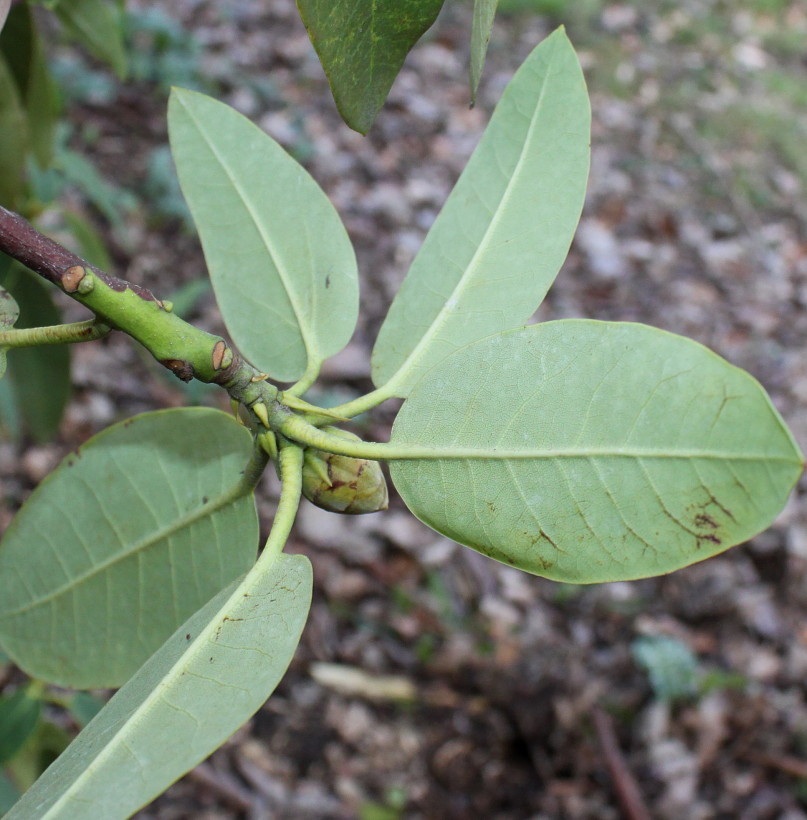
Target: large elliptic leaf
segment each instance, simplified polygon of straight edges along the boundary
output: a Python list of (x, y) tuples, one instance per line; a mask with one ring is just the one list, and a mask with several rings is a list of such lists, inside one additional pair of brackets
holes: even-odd
[(373, 381), (379, 387), (387, 384), (391, 395), (405, 397), (427, 369), (458, 348), (487, 335), (522, 324), (538, 307), (566, 256), (582, 208), (589, 163), (590, 109), (580, 64), (562, 28), (551, 35), (534, 50), (508, 85), (483, 137), (419, 251), (381, 329), (373, 354)]
[(421, 520), (445, 535), (498, 560), (556, 580), (586, 583), (642, 577), (666, 573), (721, 552), (767, 527), (784, 504), (802, 469), (802, 455), (761, 386), (750, 376), (693, 341), (642, 325), (571, 320), (541, 324), (496, 335), (471, 345), (440, 363), (417, 385), (395, 421), (392, 443), (425, 445), (431, 458), (392, 462), (392, 477), (406, 503)]
[(435, 20), (443, 4), (442, 0), (296, 0), (301, 16), (327, 76), (338, 109), (345, 122), (356, 131), (366, 134), (380, 109), (409, 51)]
[(471, 41), (470, 76), (470, 82), (472, 105), (475, 101), (478, 87), (492, 30), (498, 0), (475, 0), (473, 15)]
[(106, 429), (73, 453), (34, 491), (10, 525), (0, 545), (0, 643), (11, 658), (31, 676), (75, 688), (118, 687), (154, 652), (179, 624), (253, 563), (257, 549), (258, 525), (252, 494), (235, 499), (234, 489), (251, 454), (251, 436), (228, 415), (205, 407), (148, 412)]
[(276, 687), (295, 652), (310, 606), (312, 583), (311, 565), (305, 556), (280, 556), (268, 567), (257, 566), (242, 583), (223, 592), (185, 623), (110, 701), (5, 818), (8, 820), (124, 820), (217, 748), (256, 711)]
[[(70, 350), (68, 345), (49, 345), (34, 347), (17, 348), (8, 354), (8, 377), (13, 389), (14, 402), (18, 410), (23, 427), (37, 442), (49, 441), (57, 432), (71, 391), (70, 372)], [(0, 283), (14, 294), (20, 306), (20, 314), (16, 324), (18, 329), (59, 324), (62, 317), (52, 298), (53, 288), (17, 263), (0, 257)]]
[(358, 283), (355, 256), (342, 222), (329, 200), (308, 173), (266, 134), (233, 109), (202, 94), (174, 88), (169, 105), (169, 127), (172, 150), (182, 189), (198, 229), (218, 302), (227, 328), (242, 353), (256, 366), (278, 380), (292, 381), (341, 349), (352, 335), (358, 312)]

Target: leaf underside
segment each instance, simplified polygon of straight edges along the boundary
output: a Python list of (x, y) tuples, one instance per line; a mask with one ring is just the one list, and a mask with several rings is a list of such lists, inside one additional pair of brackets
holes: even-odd
[(392, 443), (432, 446), (440, 458), (392, 462), (391, 475), (405, 502), (420, 519), (443, 534), (500, 561), (554, 580), (585, 583), (638, 578), (666, 573), (721, 552), (766, 528), (784, 505), (802, 470), (802, 455), (761, 386), (752, 377), (691, 340), (642, 325), (566, 319), (502, 333), (468, 346), (438, 365), (417, 386), (394, 422)]
[(485, 336), (523, 324), (539, 306), (566, 257), (582, 209), (589, 166), (590, 107), (580, 64), (564, 31), (560, 28), (535, 48), (508, 85), (477, 148), (423, 243), (383, 324), (373, 351), (373, 381), (378, 388), (387, 385), (392, 394), (404, 398), (428, 369), (459, 348)]
[(118, 687), (151, 655), (180, 623), (254, 563), (258, 538), (257, 516), (251, 495), (216, 508), (216, 501), (237, 484), (251, 451), (251, 436), (228, 415), (205, 407), (146, 413), (104, 430), (69, 456), (34, 491), (10, 525), (0, 545), (0, 643), (11, 658), (30, 675), (57, 684), (80, 688)]
[(291, 381), (343, 348), (353, 333), (358, 313), (358, 277), (354, 251), (341, 220), (329, 200), (310, 175), (269, 136), (232, 108), (200, 93), (174, 88), (168, 107), (171, 148), (182, 189), (201, 239), (209, 272), (226, 326), (241, 352), (257, 367), (279, 381)]
[(308, 614), (312, 585), (311, 564), (304, 555), (281, 556), (267, 568), (256, 567), (242, 582), (223, 591), (189, 619), (164, 644), (96, 716), (87, 727), (6, 816), (6, 820), (125, 820), (216, 749), (259, 708), (278, 684), (292, 658)]
[(443, 0), (373, 0), (372, 4), (364, 0), (297, 0), (298, 9), (326, 74), (338, 109), (345, 122), (356, 131), (366, 135), (380, 109), (409, 51), (435, 20), (443, 4)]

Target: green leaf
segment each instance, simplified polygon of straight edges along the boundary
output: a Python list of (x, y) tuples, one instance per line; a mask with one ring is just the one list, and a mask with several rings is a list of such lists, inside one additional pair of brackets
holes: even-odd
[(202, 94), (174, 88), (171, 95), (168, 118), (171, 146), (181, 186), (199, 232), (216, 295), (226, 326), (242, 353), (256, 366), (277, 380), (290, 381), (317, 369), (323, 359), (341, 350), (353, 333), (358, 311), (358, 285), (355, 256), (350, 241), (335, 209), (314, 180), (277, 143), (235, 110)]
[(127, 60), (123, 38), (122, 17), (120, 8), (106, 0), (58, 0), (48, 4), (70, 35), (78, 41), (90, 54), (109, 65), (121, 79), (125, 78), (127, 70)]
[(63, 209), (61, 215), (73, 241), (72, 245), (79, 256), (102, 270), (112, 270), (113, 264), (105, 245), (105, 241), (91, 223), (82, 215), (76, 212)]
[(116, 695), (7, 816), (7, 820), (26, 820), (33, 817), (51, 820), (123, 820), (152, 799), (219, 746), (256, 711), (278, 684), (294, 654), (310, 607), (312, 582), (311, 563), (302, 555), (281, 555), (267, 567), (257, 566), (241, 584), (220, 594), (184, 624)]
[(426, 445), (428, 458), (392, 462), (391, 475), (406, 504), (422, 521), (447, 536), (500, 561), (555, 580), (586, 583), (637, 578), (667, 573), (721, 552), (766, 528), (784, 505), (803, 468), (801, 452), (761, 386), (752, 377), (691, 340), (638, 324), (563, 320), (502, 333), (470, 345), (437, 365), (415, 388), (394, 422), (392, 443)]
[(235, 498), (235, 488), (252, 449), (250, 434), (227, 414), (205, 408), (185, 408), (142, 414), (104, 430), (66, 458), (31, 495), (9, 527), (0, 545), (0, 642), (13, 660), (31, 676), (75, 688), (119, 687), (155, 650), (178, 625), (254, 562), (257, 547), (258, 524), (252, 495)]
[(31, 146), (38, 163), (44, 168), (51, 162), (55, 129), (59, 108), (57, 91), (45, 61), (44, 45), (36, 27), (31, 6), (25, 2), (14, 6), (0, 35), (0, 49), (5, 57), (16, 84), (27, 115)]
[[(19, 790), (11, 779), (4, 773), (0, 771), (0, 816), (5, 814), (21, 796)], [(0, 0), (0, 25), (2, 22), (2, 4), (3, 0)]]
[(0, 53), (0, 201), (4, 206), (12, 208), (18, 207), (24, 192), (24, 166), (29, 142), (27, 122), (22, 102), (12, 74), (4, 57)]
[(443, 0), (374, 0), (370, 4), (365, 0), (297, 0), (298, 9), (325, 71), (338, 109), (345, 122), (356, 131), (366, 134), (380, 109), (409, 51), (435, 20), (443, 4)]
[(41, 716), (42, 706), (39, 698), (31, 696), (27, 689), (23, 688), (6, 697), (0, 697), (0, 765), (4, 765), (14, 757), (26, 743), (36, 729)]
[(25, 745), (8, 765), (7, 769), (12, 778), (14, 784), (22, 791), (28, 790), (40, 776), (68, 746), (71, 740), (65, 729), (47, 721), (43, 720), (38, 723), (36, 730)]
[(128, 214), (136, 208), (136, 201), (131, 192), (124, 189), (102, 176), (98, 169), (82, 155), (63, 145), (58, 145), (54, 165), (62, 172), (67, 183), (76, 187), (91, 204), (117, 229), (124, 226)]
[(647, 671), (655, 695), (659, 700), (671, 702), (682, 700), (694, 696), (698, 689), (698, 664), (697, 659), (691, 650), (679, 640), (665, 636), (642, 636), (634, 641), (630, 647), (636, 662)]
[(475, 0), (473, 14), (471, 40), (470, 78), (471, 98), (473, 106), (475, 101), (493, 25), (498, 0)]
[(431, 367), (458, 348), (487, 335), (523, 324), (539, 305), (566, 256), (582, 208), (589, 162), (590, 111), (581, 66), (562, 28), (537, 46), (510, 82), (483, 137), (419, 251), (381, 329), (373, 354), (373, 381), (379, 387), (387, 385), (391, 395), (406, 397), (419, 378)]
[[(70, 353), (68, 344), (14, 349), (8, 356), (8, 376), (13, 388), (15, 403), (19, 409), (23, 427), (39, 442), (49, 441), (57, 432), (71, 391), (70, 374)], [(0, 284), (14, 293), (20, 307), (20, 315), (15, 327), (20, 329), (61, 323), (61, 315), (51, 296), (52, 288), (17, 263), (0, 266)]]

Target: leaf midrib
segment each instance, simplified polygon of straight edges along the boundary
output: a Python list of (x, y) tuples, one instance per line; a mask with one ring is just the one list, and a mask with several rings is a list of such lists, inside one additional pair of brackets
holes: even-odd
[(179, 98), (180, 102), (188, 115), (193, 121), (200, 135), (226, 174), (247, 211), (278, 272), (281, 283), (294, 313), (297, 327), (304, 345), (308, 359), (318, 359), (318, 351), (316, 343), (311, 336), (311, 332), (302, 318), (304, 313), (291, 285), (292, 279), (281, 258), (257, 217), (255, 207), (244, 191), (240, 183), (214, 144), (209, 138), (202, 125), (191, 109)]
[[(586, 459), (603, 458), (668, 459), (674, 460), (703, 459), (724, 461), (771, 462), (800, 463), (795, 457), (762, 453), (741, 453), (718, 450), (664, 450), (656, 448), (618, 448), (598, 447), (577, 449), (573, 448), (543, 449), (520, 449), (514, 450), (497, 448), (449, 447), (414, 445), (393, 441), (391, 447), (396, 449), (395, 455), (389, 456), (390, 460), (437, 460), (441, 459), (500, 460)], [(383, 458), (380, 452), (372, 456)]]

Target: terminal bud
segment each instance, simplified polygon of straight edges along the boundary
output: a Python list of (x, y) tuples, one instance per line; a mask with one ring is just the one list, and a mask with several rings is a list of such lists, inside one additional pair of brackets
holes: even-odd
[[(388, 506), (388, 490), (380, 464), (375, 461), (329, 453), (309, 448), (305, 451), (302, 476), (304, 496), (315, 505), (328, 511), (346, 514), (362, 514), (385, 510)], [(345, 439), (360, 440), (358, 436), (330, 425), (324, 431)]]

